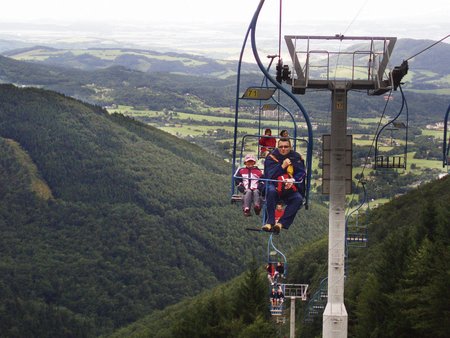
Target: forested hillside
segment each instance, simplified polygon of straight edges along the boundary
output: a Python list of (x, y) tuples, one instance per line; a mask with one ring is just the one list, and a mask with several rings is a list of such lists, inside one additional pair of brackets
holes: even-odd
[(88, 71), (71, 68), (29, 62), (17, 61), (0, 55), (0, 82), (7, 83), (14, 83), (20, 85), (42, 87), (59, 92), (94, 104), (107, 105), (113, 103), (118, 103), (136, 106), (142, 106), (157, 110), (164, 110), (183, 109), (188, 105), (186, 95), (195, 95), (201, 98), (206, 103), (211, 105), (228, 106), (234, 93), (235, 79), (223, 79), (204, 77), (199, 81), (199, 76), (162, 73), (155, 73), (149, 74), (120, 66), (112, 66), (108, 68)]
[[(122, 66), (128, 69), (151, 73), (173, 73), (206, 77), (219, 77), (228, 76), (236, 71), (236, 61), (217, 60), (196, 55), (176, 53), (163, 53), (156, 51), (141, 49), (119, 48), (75, 48), (61, 49), (43, 46), (37, 46), (15, 49), (17, 42), (12, 42), (9, 50), (3, 51), (2, 55), (18, 60), (29, 61), (42, 64), (87, 70), (95, 70), (118, 66)], [(424, 51), (409, 61), (411, 70), (416, 74), (410, 78), (415, 82), (413, 86), (419, 89), (445, 88), (444, 78), (449, 74), (449, 70), (447, 61), (450, 57), (450, 45), (444, 41), (435, 45), (430, 49), (426, 49), (436, 42), (431, 40), (405, 39), (397, 39), (391, 61), (392, 66), (399, 66), (403, 61), (420, 52)], [(417, 85), (424, 79), (428, 81), (421, 85)], [(258, 71), (255, 64), (251, 69)], [(349, 50), (354, 50), (353, 45)], [(368, 48), (362, 45), (362, 49)]]
[[(369, 227), (369, 243), (367, 248), (349, 248), (345, 292), (345, 302), (349, 317), (348, 323), (349, 337), (366, 338), (446, 338), (450, 329), (450, 290), (448, 286), (450, 265), (450, 176), (422, 186), (367, 214), (360, 223)], [(210, 337), (213, 331), (215, 337), (280, 337), (289, 335), (289, 321), (285, 325), (275, 324), (268, 311), (269, 302), (267, 280), (262, 269), (258, 270), (251, 264), (246, 273), (239, 278), (191, 300), (170, 307), (116, 332), (112, 337)], [(327, 240), (325, 238), (300, 249), (288, 258), (289, 270), (288, 283), (310, 283), (310, 296), (318, 290), (319, 283), (327, 274)], [(313, 338), (321, 336), (322, 324), (321, 314), (311, 323), (304, 322), (307, 305), (296, 302), (296, 337)]]
[[(243, 231), (246, 226), (259, 226), (260, 218), (243, 218), (239, 207), (230, 205), (228, 195), (230, 181), (228, 165), (194, 145), (121, 115), (109, 115), (105, 110), (50, 91), (30, 88), (20, 89), (11, 85), (0, 85), (0, 232), (0, 330), (5, 337), (54, 336), (96, 336), (132, 322), (154, 311), (230, 279), (242, 272), (251, 257), (264, 257), (267, 237)], [(295, 224), (281, 237), (283, 250), (287, 252), (311, 239), (323, 235), (327, 222), (326, 209), (317, 204), (311, 211), (301, 212)]]
[[(172, 111), (195, 113), (199, 110), (191, 98), (198, 98), (201, 104), (211, 107), (228, 107), (234, 105), (236, 81), (233, 67), (216, 60), (184, 54), (168, 53), (163, 54), (151, 51), (119, 49), (61, 50), (36, 46), (36, 47), (2, 53), (11, 57), (0, 56), (0, 82), (13, 83), (29, 86), (37, 86), (60, 92), (87, 102), (104, 106), (114, 104), (160, 111)], [(440, 121), (448, 104), (449, 71), (446, 61), (450, 52), (450, 46), (446, 43), (441, 43), (409, 61), (409, 74), (404, 78), (411, 122), (424, 124)], [(349, 96), (349, 116), (370, 117), (383, 109), (385, 103), (382, 97), (378, 99), (358, 93), (351, 92)], [(315, 122), (329, 118), (329, 94), (313, 92), (299, 97)], [(408, 58), (434, 42), (429, 40), (400, 39), (397, 43), (391, 61), (390, 67), (399, 66), (404, 59)], [(261, 76), (254, 73), (255, 65), (245, 63), (245, 75), (240, 87), (244, 88), (261, 83)], [(295, 111), (297, 107), (286, 105)]]

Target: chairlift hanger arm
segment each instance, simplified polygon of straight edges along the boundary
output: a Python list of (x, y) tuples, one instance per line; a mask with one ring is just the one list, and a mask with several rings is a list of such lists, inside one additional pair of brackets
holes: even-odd
[(443, 167), (446, 167), (444, 166), (449, 165), (448, 161), (450, 146), (447, 140), (447, 132), (448, 126), (447, 128), (450, 110), (450, 104), (447, 109), (447, 110), (444, 121), (444, 128), (443, 147)]
[[(238, 65), (237, 73), (237, 77), (235, 107), (235, 113), (234, 130), (233, 151), (232, 166), (231, 170), (233, 175), (236, 169), (236, 156), (237, 138), (238, 116), (239, 108), (239, 104), (240, 82), (242, 63), (244, 53), (246, 44), (251, 30), (251, 24), (249, 24), (241, 49)], [(234, 179), (232, 176), (231, 183), (231, 197), (235, 192)]]
[[(381, 128), (378, 132), (376, 136), (375, 143), (375, 157), (377, 156), (378, 152), (378, 140), (381, 134), (385, 128), (397, 120), (400, 115), (401, 115), (406, 104), (406, 99), (402, 90), (400, 86), (400, 89), (402, 97), (402, 102), (401, 107), (397, 115), (390, 121)], [(407, 113), (406, 114), (406, 120), (407, 122), (406, 127), (406, 131), (408, 128), (408, 111), (406, 108)]]
[(273, 248), (277, 254), (279, 254), (283, 259), (283, 263), (286, 264), (287, 262), (286, 256), (273, 244), (273, 234), (271, 234), (268, 241), (268, 263), (270, 260), (270, 256), (271, 248)]
[(351, 212), (350, 212), (346, 218), (346, 225), (347, 225), (350, 218), (352, 214), (353, 214), (359, 210), (367, 201), (367, 192), (365, 188), (365, 182), (361, 181), (359, 182), (361, 183), (363, 190), (363, 199), (359, 206)]

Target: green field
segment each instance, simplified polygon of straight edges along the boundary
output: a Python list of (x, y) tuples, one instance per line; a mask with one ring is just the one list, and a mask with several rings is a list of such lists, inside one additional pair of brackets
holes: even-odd
[[(169, 133), (180, 137), (197, 136), (206, 135), (210, 134), (215, 131), (218, 127), (209, 126), (201, 125), (194, 125), (188, 126), (190, 125), (176, 124), (167, 124), (167, 126), (159, 126), (155, 124), (154, 126), (164, 131)], [(219, 128), (230, 132), (234, 132), (234, 127), (219, 127)]]
[[(71, 49), (70, 51), (74, 56), (85, 55), (91, 55), (103, 60), (114, 61), (116, 58), (125, 54), (146, 57), (150, 59), (156, 59), (166, 61), (177, 61), (182, 63), (187, 66), (198, 66), (206, 64), (208, 63), (205, 61), (196, 60), (189, 58), (185, 58), (178, 56), (173, 56), (145, 51), (143, 50), (126, 50), (126, 51), (119, 49)], [(36, 61), (43, 61), (51, 57), (64, 56), (67, 54), (67, 50), (56, 50), (54, 51), (46, 49), (34, 49), (32, 50), (14, 55), (13, 58), (17, 60)]]
[[(358, 123), (359, 125), (372, 124), (377, 124), (380, 122), (380, 118), (353, 118), (353, 117), (348, 119), (349, 123), (354, 122)], [(389, 119), (383, 118), (381, 122), (383, 124), (384, 124), (390, 121), (387, 120)]]
[[(215, 136), (218, 130), (224, 130), (232, 134), (234, 133), (234, 113), (228, 108), (220, 107), (212, 108), (206, 107), (199, 109), (199, 113), (193, 114), (182, 112), (169, 112), (154, 111), (142, 109), (136, 109), (130, 106), (119, 106), (116, 108), (111, 108), (109, 112), (116, 112), (136, 118), (149, 117), (164, 117), (170, 114), (174, 119), (159, 123), (152, 123), (150, 124), (164, 131), (182, 138), (190, 138)], [(426, 168), (435, 169), (442, 169), (442, 161), (433, 160), (413, 159), (414, 153), (408, 153), (407, 158), (408, 167), (406, 172), (410, 172), (412, 163), (417, 167), (413, 172)], [(245, 118), (239, 119), (240, 123), (251, 125), (255, 125), (255, 127), (239, 127), (239, 132), (243, 134), (258, 135), (258, 129), (256, 125), (258, 121), (256, 116), (255, 119)], [(353, 134), (353, 143), (360, 146), (374, 146), (373, 134), (369, 139), (361, 139), (362, 134)], [(389, 151), (395, 147), (391, 143), (391, 138), (387, 136), (380, 139), (378, 145), (380, 151)], [(376, 118), (350, 118), (353, 123), (368, 125), (372, 125), (380, 120)], [(257, 152), (256, 139), (250, 137), (247, 139), (244, 151)], [(433, 136), (437, 139), (442, 136), (442, 131), (423, 129), (423, 135)], [(401, 157), (405, 140), (392, 138), (397, 143), (398, 153)], [(213, 142), (223, 143), (227, 142), (232, 144), (233, 139), (227, 137), (219, 139), (215, 138)], [(292, 123), (285, 121), (279, 121), (280, 128), (287, 128), (291, 127)], [(318, 169), (319, 158), (315, 157), (313, 160), (313, 170)], [(271, 121), (262, 121), (262, 124), (269, 125), (277, 125), (278, 121), (273, 120)], [(299, 152), (304, 154), (306, 150), (304, 145), (300, 144), (298, 150)], [(353, 168), (353, 175), (361, 172), (362, 168)], [(223, 116), (216, 116), (208, 115), (208, 113), (219, 114)], [(242, 116), (250, 116), (250, 113), (243, 113)], [(242, 139), (240, 137), (237, 142), (240, 144)], [(407, 144), (411, 145), (413, 144), (410, 140)], [(260, 128), (264, 129), (265, 125)]]
[[(207, 133), (208, 130), (213, 131), (217, 129), (223, 129), (234, 132), (234, 112), (230, 112), (229, 108), (205, 108), (200, 110), (196, 114), (180, 112), (169, 112), (176, 119), (175, 126), (164, 125), (160, 128), (172, 134), (183, 135), (191, 135), (193, 129), (197, 130), (196, 134)], [(137, 118), (150, 117), (162, 117), (169, 114), (165, 112), (141, 109), (137, 109), (130, 106), (119, 105), (117, 108), (108, 108), (109, 113), (118, 113)], [(257, 116), (253, 117), (248, 113), (241, 113), (242, 117), (238, 120), (240, 124), (253, 124), (255, 127), (244, 126), (239, 128), (239, 133), (258, 134), (258, 128), (257, 126), (258, 120)], [(292, 122), (286, 121), (277, 121), (263, 120), (261, 123), (261, 129), (268, 127), (279, 126), (280, 129), (288, 129), (292, 127)], [(208, 115), (208, 112), (218, 113), (225, 116), (220, 116)], [(189, 121), (196, 121), (195, 125), (190, 125)], [(155, 126), (159, 126), (156, 122), (151, 124)], [(202, 121), (206, 125), (201, 125)], [(209, 123), (218, 125), (209, 125)]]
[[(138, 109), (128, 106), (121, 106), (110, 109), (110, 112), (118, 112), (136, 118), (150, 117), (156, 118), (157, 122), (149, 123), (157, 128), (181, 138), (193, 141), (210, 137), (213, 143), (233, 145), (233, 138), (229, 136), (234, 134), (234, 112), (228, 108), (218, 107), (214, 108), (202, 107), (196, 101), (195, 106), (199, 107), (196, 114), (181, 112), (167, 112)], [(412, 173), (419, 176), (425, 169), (433, 169), (442, 170), (442, 162), (436, 160), (414, 159), (414, 152), (408, 152), (407, 157), (407, 170), (398, 170), (399, 173)], [(249, 127), (239, 127), (239, 134), (258, 135), (258, 129), (256, 124), (258, 120), (257, 116), (252, 120), (250, 112), (243, 112), (239, 121)], [(388, 136), (380, 138), (378, 145), (381, 151), (387, 151), (393, 148), (392, 141), (397, 142), (398, 156), (402, 156), (405, 140)], [(322, 173), (319, 167), (320, 158), (317, 155), (313, 156), (312, 171), (318, 171), (318, 179), (311, 182), (312, 190), (320, 193), (316, 188), (320, 186)], [(360, 146), (375, 146), (374, 135), (369, 135), (370, 139), (361, 139), (364, 134), (353, 134), (353, 144)], [(257, 153), (258, 149), (255, 137), (247, 137), (243, 153)], [(372, 127), (380, 121), (376, 118), (351, 118), (352, 123)], [(352, 167), (352, 176), (363, 173), (366, 177), (373, 169), (369, 160), (365, 167)], [(377, 199), (365, 204), (360, 210), (364, 211), (367, 207), (374, 208), (389, 201), (388, 199)], [(441, 140), (442, 131), (423, 129), (423, 134)], [(262, 121), (262, 130), (267, 125), (276, 126), (279, 121)], [(306, 151), (305, 145), (300, 143), (296, 150), (305, 156)], [(293, 123), (282, 121), (279, 127), (289, 129)], [(238, 158), (240, 153), (242, 139), (239, 135), (238, 142)], [(162, 122), (158, 119), (171, 115), (171, 119)], [(220, 138), (215, 135), (222, 131), (228, 132), (228, 137), (222, 133)], [(413, 141), (408, 141), (408, 145), (412, 145)], [(275, 135), (277, 128), (272, 128)], [(415, 165), (415, 169), (411, 169), (411, 165)], [(258, 166), (263, 166), (261, 161)], [(347, 197), (350, 202), (351, 196)]]
[(413, 152), (412, 152), (407, 154), (407, 162), (409, 169), (411, 165), (411, 164), (415, 164), (417, 167), (417, 169), (422, 169), (426, 168), (433, 169), (442, 169), (442, 161), (438, 160), (415, 159), (413, 157), (415, 153)]
[(424, 129), (426, 130), (422, 130), (422, 135), (428, 136), (432, 136), (433, 137), (437, 140), (438, 140), (442, 141), (444, 132), (443, 130), (436, 130)]

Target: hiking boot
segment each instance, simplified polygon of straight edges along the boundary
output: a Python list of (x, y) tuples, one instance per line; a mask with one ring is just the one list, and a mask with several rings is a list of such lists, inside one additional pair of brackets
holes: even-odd
[(262, 228), (263, 231), (270, 232), (272, 231), (272, 225), (270, 224), (265, 224)]
[(283, 227), (281, 223), (276, 223), (273, 229), (274, 232), (279, 233), (281, 231), (282, 227)]
[(261, 211), (261, 207), (259, 205), (255, 205), (254, 207), (254, 211), (256, 215), (259, 215)]

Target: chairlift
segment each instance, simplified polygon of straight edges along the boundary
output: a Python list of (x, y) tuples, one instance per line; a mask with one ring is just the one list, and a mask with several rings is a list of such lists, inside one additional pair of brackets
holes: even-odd
[[(258, 141), (261, 136), (261, 120), (261, 114), (263, 107), (267, 108), (269, 104), (275, 104), (277, 109), (282, 109), (291, 117), (293, 126), (292, 128), (286, 128), (293, 130), (293, 137), (289, 137), (293, 142), (293, 149), (296, 150), (297, 142), (297, 127), (294, 114), (275, 97), (275, 94), (285, 93), (296, 104), (302, 113), (306, 123), (308, 134), (307, 140), (300, 140), (306, 144), (305, 161), (306, 174), (304, 194), (305, 204), (305, 209), (308, 209), (310, 183), (311, 185), (312, 148), (313, 144), (312, 127), (309, 117), (302, 105), (295, 96), (282, 86), (274, 77), (269, 74), (270, 68), (275, 58), (280, 58), (280, 55), (269, 55), (270, 61), (267, 67), (263, 65), (256, 48), (255, 35), (257, 16), (262, 5), (261, 3), (247, 31), (242, 47), (238, 64), (237, 79), (235, 110), (235, 117), (232, 168), (231, 191), (231, 201), (239, 201), (239, 196), (235, 192), (235, 179), (234, 174), (242, 160), (244, 145), (244, 137), (239, 148), (238, 141), (239, 129), (243, 127), (239, 123), (239, 109), (241, 100), (259, 100), (260, 104), (259, 115), (259, 134), (253, 136), (256, 145), (256, 149), (250, 152), (259, 154)], [(251, 45), (254, 57), (257, 64), (263, 74), (263, 79), (260, 85), (252, 86), (248, 88), (241, 95), (241, 71), (243, 64), (243, 56), (249, 35), (251, 38)], [(280, 121), (280, 116), (278, 113), (278, 125)], [(247, 138), (251, 137), (248, 134)], [(281, 60), (279, 59), (279, 65)]]
[[(236, 169), (233, 174), (233, 188), (231, 198), (232, 203), (242, 200), (242, 195), (234, 189), (235, 185), (234, 183), (236, 178), (235, 174), (238, 169), (244, 166), (244, 162), (245, 154), (250, 153), (254, 154), (255, 150), (255, 144), (258, 144), (259, 139), (264, 136), (252, 134), (246, 134), (241, 137), (239, 150), (237, 152), (235, 162), (237, 164)], [(289, 137), (292, 143), (297, 145), (296, 150), (302, 153), (302, 151), (298, 149), (307, 150), (309, 146), (307, 139)], [(257, 156), (258, 161), (256, 164), (263, 172), (264, 166), (264, 158)], [(306, 183), (305, 181), (301, 190), (303, 196), (307, 195), (306, 194)], [(267, 182), (272, 180), (264, 179), (260, 180)], [(258, 150), (260, 149), (259, 144), (256, 148)], [(269, 138), (276, 138), (276, 136), (272, 136)], [(305, 168), (307, 167), (305, 162)]]
[(356, 215), (356, 220), (354, 224), (350, 223), (351, 219), (346, 225), (346, 241), (348, 246), (357, 247), (367, 247), (368, 237), (368, 233), (367, 228), (366, 226), (362, 226), (358, 224), (358, 212)]
[(356, 247), (367, 247), (368, 235), (367, 226), (359, 224), (359, 212), (362, 207), (367, 201), (367, 194), (364, 181), (360, 181), (363, 191), (363, 199), (357, 208), (350, 212), (346, 218), (345, 224), (346, 228), (346, 239), (347, 247), (351, 246)]
[(319, 285), (318, 289), (312, 296), (309, 300), (306, 309), (304, 319), (304, 323), (311, 323), (315, 320), (313, 319), (323, 315), (323, 312), (327, 303), (328, 297), (328, 276), (327, 278), (322, 279)]
[(283, 276), (278, 276), (284, 279), (288, 276), (287, 275), (288, 270), (287, 261), (285, 255), (274, 245), (273, 240), (273, 235), (272, 233), (269, 237), (267, 251), (267, 262), (270, 264), (275, 264), (280, 263), (283, 265), (284, 269)]
[[(286, 256), (277, 248), (273, 242), (273, 234), (271, 234), (268, 241), (267, 252), (267, 264), (271, 264), (275, 271), (274, 275), (272, 277), (272, 282), (268, 289), (270, 294), (274, 288), (276, 292), (280, 288), (282, 291), (283, 297), (282, 299), (270, 300), (270, 311), (273, 316), (279, 316), (283, 315), (284, 311), (284, 305), (285, 285), (284, 280), (287, 276), (287, 263)], [(282, 270), (281, 272), (277, 270), (279, 266), (282, 266)]]
[(285, 285), (283, 284), (277, 284), (279, 285), (270, 286), (269, 291), (270, 295), (273, 290), (276, 292), (281, 289), (282, 293), (282, 297), (279, 298), (277, 297), (274, 298), (270, 297), (270, 307), (269, 305), (270, 312), (272, 316), (281, 316), (284, 314), (285, 306)]
[[(262, 137), (274, 139), (278, 139), (278, 135), (267, 136), (261, 135), (264, 133), (254, 134), (244, 134), (239, 142), (237, 137), (238, 131), (238, 112), (236, 112), (235, 123), (235, 132), (233, 152), (233, 171), (231, 193), (231, 202), (234, 203), (242, 201), (242, 196), (239, 192), (235, 191), (235, 175), (236, 170), (244, 165), (243, 159), (247, 153), (256, 153), (259, 160), (257, 164), (259, 169), (263, 170), (263, 165), (264, 157), (261, 156), (261, 148), (259, 144), (259, 141)], [(306, 156), (305, 167), (307, 171), (307, 175), (301, 189), (302, 195), (305, 199), (305, 208), (308, 208), (308, 200), (311, 175), (311, 165), (307, 160), (312, 161), (312, 157), (309, 155), (312, 151), (309, 140), (303, 138), (297, 137), (297, 126), (293, 114), (272, 96), (272, 100), (276, 103), (276, 107), (281, 108), (291, 117), (292, 123), (293, 137), (289, 137), (292, 143), (294, 151), (304, 152), (297, 149), (300, 148), (306, 152)], [(258, 130), (262, 131), (261, 124), (261, 114), (259, 114), (259, 126)], [(256, 90), (255, 87), (250, 87), (252, 91), (259, 91), (261, 87)], [(246, 99), (244, 95), (237, 100)], [(267, 106), (271, 104), (261, 104), (261, 107)], [(260, 179), (263, 181), (272, 181), (267, 179)], [(280, 117), (278, 113), (278, 122), (279, 124)], [(265, 221), (263, 216), (263, 225)], [(245, 92), (249, 92), (248, 88)], [(263, 206), (264, 211), (265, 211), (265, 206)], [(257, 94), (251, 94), (255, 96)], [(268, 107), (274, 107), (273, 105)]]
[[(408, 128), (408, 109), (403, 92), (400, 85), (400, 89), (402, 96), (402, 105), (397, 115), (380, 129), (376, 136), (375, 143), (375, 160), (374, 169), (406, 169), (407, 163)], [(405, 122), (397, 121), (406, 105), (406, 115)], [(382, 147), (390, 147), (389, 152), (382, 154)], [(403, 140), (398, 136), (402, 131), (405, 135)], [(383, 132), (391, 132), (388, 136), (384, 136)], [(384, 140), (384, 144), (382, 144), (381, 140)], [(384, 138), (380, 138), (383, 134)]]

